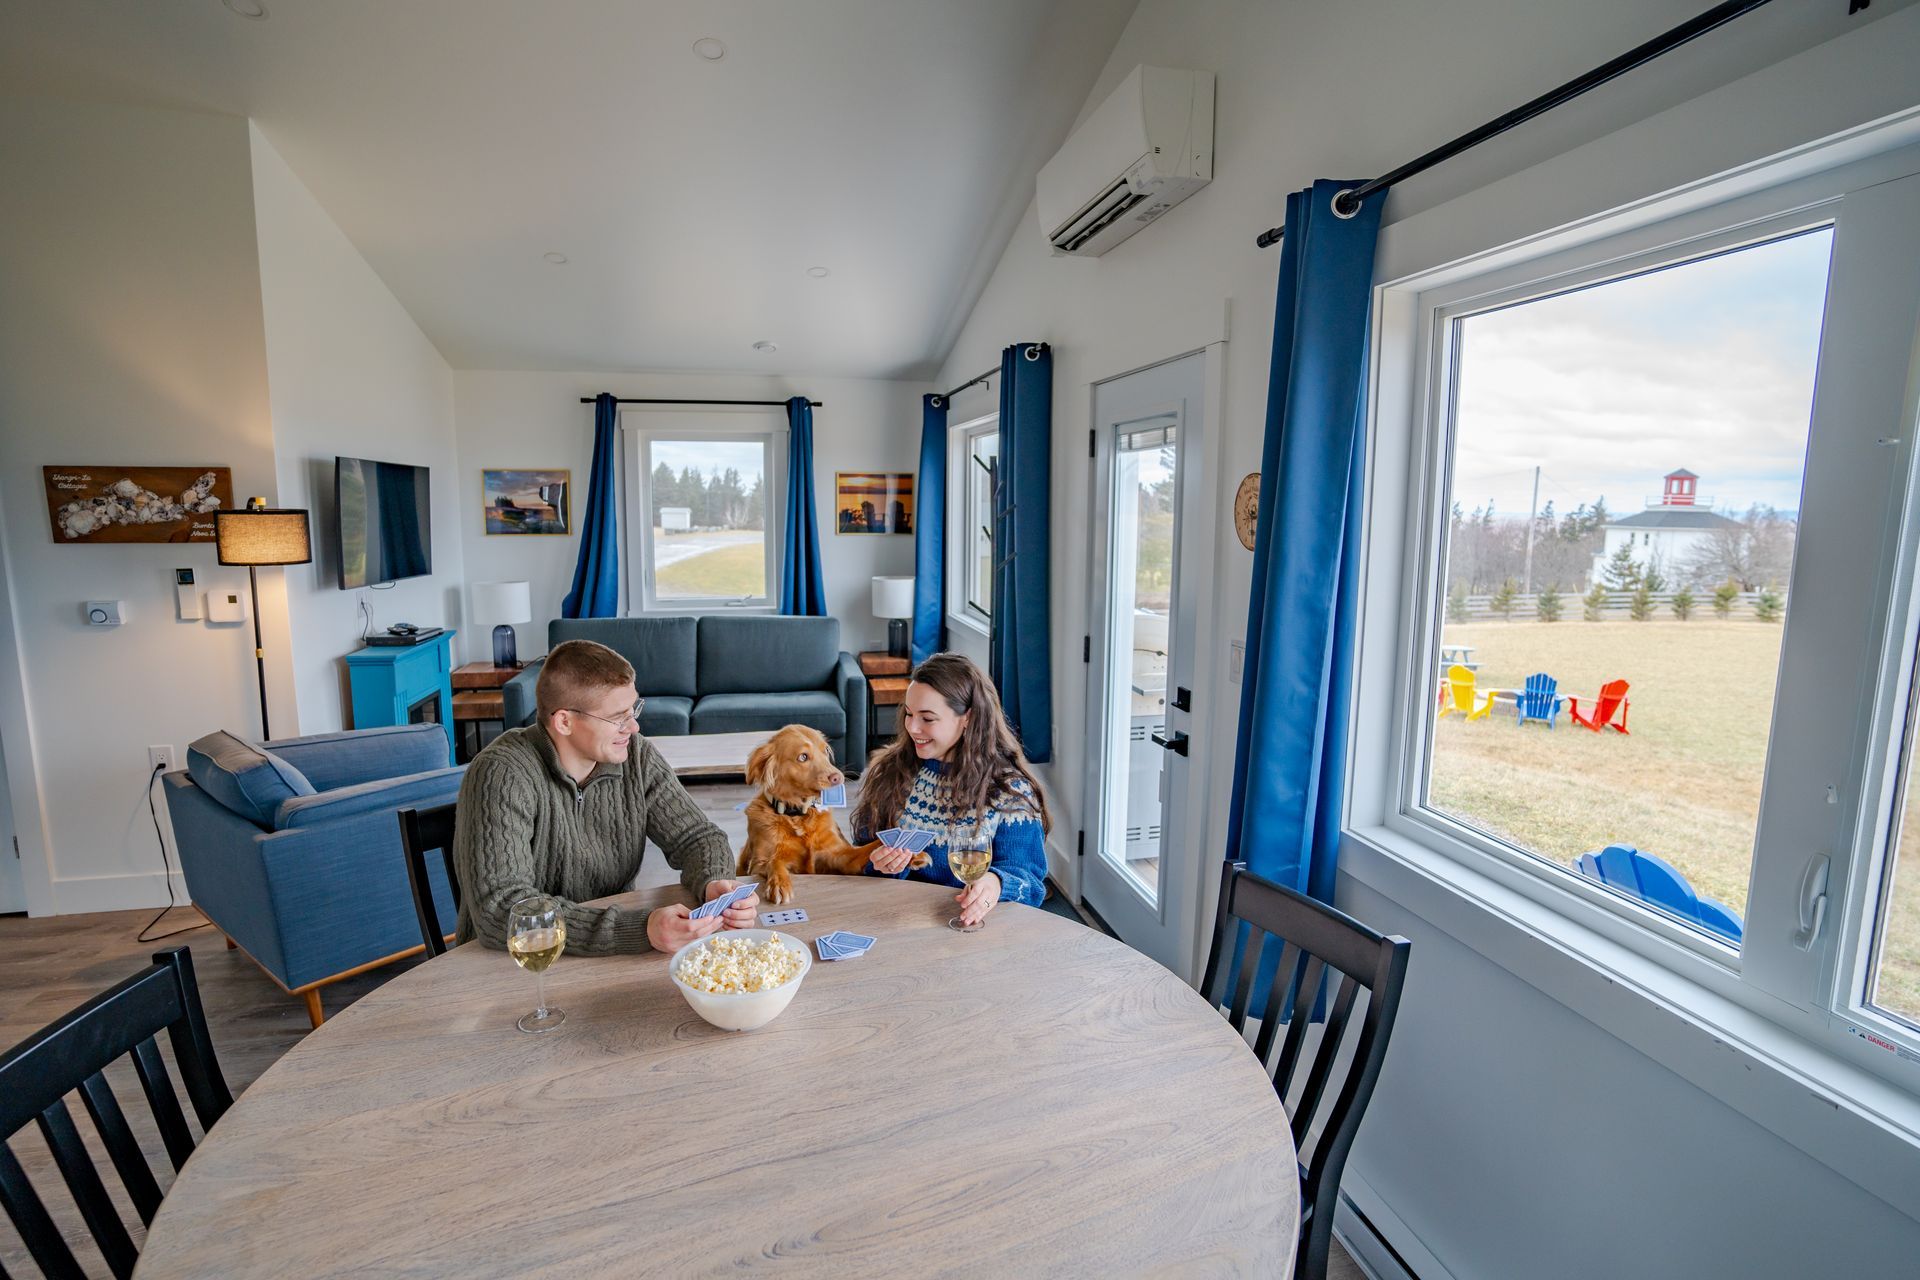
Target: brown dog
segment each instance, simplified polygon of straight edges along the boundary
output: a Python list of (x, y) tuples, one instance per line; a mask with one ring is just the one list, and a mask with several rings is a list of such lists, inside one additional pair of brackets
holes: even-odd
[[(844, 774), (834, 765), (828, 743), (816, 729), (789, 724), (752, 752), (746, 766), (746, 780), (760, 791), (747, 807), (748, 837), (739, 855), (737, 873), (756, 877), (761, 883), (760, 897), (773, 904), (783, 904), (793, 899), (793, 874), (860, 874), (879, 841), (856, 847), (846, 841), (831, 811), (816, 807), (821, 792), (844, 782)], [(915, 866), (930, 865), (930, 857), (918, 854)]]

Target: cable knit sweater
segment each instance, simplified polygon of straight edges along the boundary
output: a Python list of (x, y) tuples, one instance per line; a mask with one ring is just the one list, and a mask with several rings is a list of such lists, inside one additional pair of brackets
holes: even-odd
[[(1001, 881), (1000, 901), (1039, 905), (1045, 900), (1047, 864), (1039, 807), (1029, 783), (1016, 778), (1009, 787), (992, 796), (979, 828), (992, 839), (992, 871)], [(895, 823), (899, 828), (931, 832), (935, 840), (926, 849), (933, 862), (921, 870), (904, 870), (893, 878), (908, 878), (961, 888), (963, 883), (951, 871), (947, 854), (954, 841), (972, 835), (973, 814), (958, 812), (951, 801), (940, 761), (924, 761)], [(873, 840), (878, 833), (856, 831), (856, 844)], [(864, 871), (870, 875), (880, 875), (869, 862)]]
[(600, 763), (580, 786), (566, 771), (543, 727), (536, 725), (505, 732), (479, 753), (466, 772), (459, 796), (454, 844), (456, 870), (464, 890), (456, 937), (461, 943), (477, 937), (486, 946), (505, 949), (507, 911), (515, 900), (541, 892), (566, 902), (567, 950), (582, 954), (649, 951), (645, 911), (583, 907), (574, 904), (628, 890), (639, 868), (647, 839), (659, 845), (696, 902), (703, 901), (708, 880), (731, 875), (734, 861), (727, 837), (699, 810), (653, 745), (636, 734), (625, 764)]

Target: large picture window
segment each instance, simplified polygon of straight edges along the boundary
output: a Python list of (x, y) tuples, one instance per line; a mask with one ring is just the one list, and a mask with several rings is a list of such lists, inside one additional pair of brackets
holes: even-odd
[(636, 429), (630, 439), (633, 458), (630, 534), (634, 568), (630, 579), (644, 611), (693, 611), (718, 608), (769, 608), (777, 589), (773, 531), (779, 527), (775, 434), (770, 431), (715, 431), (684, 422)]

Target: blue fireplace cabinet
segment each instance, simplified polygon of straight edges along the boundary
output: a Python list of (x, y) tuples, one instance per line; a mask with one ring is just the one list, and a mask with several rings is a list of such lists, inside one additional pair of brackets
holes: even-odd
[(408, 646), (367, 646), (346, 656), (349, 672), (353, 725), (356, 729), (427, 722), (443, 724), (451, 735), (454, 726), (451, 678), (452, 668), (451, 645), (456, 632), (450, 629), (422, 643)]

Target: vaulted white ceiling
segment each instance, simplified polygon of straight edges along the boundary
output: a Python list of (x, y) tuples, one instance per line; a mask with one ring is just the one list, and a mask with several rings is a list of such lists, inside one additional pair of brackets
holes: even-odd
[[(249, 21), (218, 0), (0, 0), (0, 78), (11, 91), (201, 109), (251, 116), (455, 368), (614, 370), (697, 369), (900, 377), (932, 376), (1011, 234), (1021, 230), (1034, 175), (1065, 137), (1136, 0), (259, 0), (268, 16)], [(708, 62), (692, 46), (706, 36), (724, 43), (725, 57)]]

